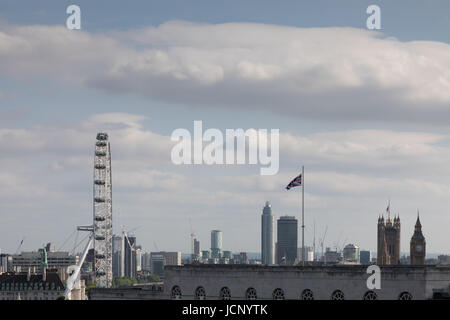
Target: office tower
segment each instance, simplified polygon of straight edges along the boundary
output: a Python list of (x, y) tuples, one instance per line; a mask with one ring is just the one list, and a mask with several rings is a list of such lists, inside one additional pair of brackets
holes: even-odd
[(131, 236), (125, 237), (124, 250), (124, 276), (127, 277), (132, 278), (136, 276), (136, 254), (135, 250), (136, 244), (136, 237)]
[(362, 250), (360, 252), (360, 264), (363, 265), (369, 265), (371, 261), (371, 253), (370, 251)]
[(275, 264), (274, 257), (275, 252), (274, 245), (274, 235), (273, 237), (274, 218), (272, 212), (271, 204), (267, 200), (261, 217), (261, 260), (262, 264), (271, 265)]
[(216, 259), (220, 258), (221, 257), (222, 243), (222, 231), (218, 230), (212, 230), (211, 233), (211, 258)]
[(196, 255), (198, 257), (200, 254), (200, 241), (196, 239), (194, 239), (194, 255)]
[(297, 219), (293, 216), (281, 216), (277, 221), (277, 264), (282, 265), (293, 265), (297, 257), (298, 233), (298, 223)]
[(426, 247), (426, 242), (424, 237), (422, 233), (422, 228), (418, 214), (413, 235), (410, 242), (410, 255), (411, 265), (425, 265)]
[(146, 272), (150, 272), (151, 270), (151, 257), (150, 253), (146, 252), (143, 252), (142, 257), (142, 270)]
[(135, 252), (136, 250), (136, 270), (137, 272), (141, 272), (142, 270), (142, 248), (141, 246), (137, 246)]
[(119, 277), (121, 274), (121, 265), (122, 241), (122, 237), (115, 235), (113, 237), (113, 242), (112, 247), (113, 251), (112, 260), (112, 265), (113, 277)]
[(399, 264), (400, 258), (400, 217), (394, 217), (393, 223), (389, 215), (385, 223), (383, 215), (378, 219), (377, 248), (377, 265), (395, 265)]

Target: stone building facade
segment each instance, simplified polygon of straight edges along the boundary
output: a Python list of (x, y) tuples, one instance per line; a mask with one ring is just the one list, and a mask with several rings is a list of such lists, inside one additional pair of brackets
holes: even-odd
[(381, 272), (381, 289), (368, 289), (367, 280), (370, 275), (367, 271), (367, 266), (355, 265), (327, 266), (273, 266), (251, 265), (186, 265), (184, 266), (168, 266), (165, 271), (166, 277), (164, 284), (164, 295), (166, 299), (222, 299), (245, 300), (260, 299), (329, 300), (369, 300), (373, 299), (386, 300), (408, 299), (421, 300), (450, 296), (450, 266), (406, 266), (402, 265), (386, 266), (380, 266)]
[(401, 226), (399, 217), (394, 217), (393, 222), (389, 215), (385, 222), (383, 215), (378, 219), (377, 240), (377, 265), (396, 265), (400, 263), (400, 234)]
[(36, 274), (24, 273), (20, 274), (6, 273), (0, 275), (0, 300), (55, 300), (64, 295), (65, 286), (55, 270), (54, 272), (44, 272), (44, 274)]

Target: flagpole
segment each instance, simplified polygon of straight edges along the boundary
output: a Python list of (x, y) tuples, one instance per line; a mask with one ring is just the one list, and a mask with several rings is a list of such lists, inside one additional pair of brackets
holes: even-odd
[(302, 186), (302, 266), (306, 265), (305, 264), (305, 260), (304, 241), (304, 202), (304, 184), (305, 180), (304, 175), (304, 166), (302, 166), (302, 178), (301, 182)]

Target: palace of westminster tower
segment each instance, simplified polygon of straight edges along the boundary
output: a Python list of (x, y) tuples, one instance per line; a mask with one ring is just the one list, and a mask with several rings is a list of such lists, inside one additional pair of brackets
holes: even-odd
[[(383, 214), (378, 218), (377, 241), (377, 265), (396, 265), (400, 264), (400, 244), (401, 224), (399, 215), (395, 216), (393, 220), (390, 217), (389, 206), (388, 209), (388, 216), (385, 222)], [(425, 246), (426, 244), (425, 239), (422, 233), (422, 228), (418, 215), (414, 232), (410, 242), (410, 257), (411, 265), (425, 265)]]

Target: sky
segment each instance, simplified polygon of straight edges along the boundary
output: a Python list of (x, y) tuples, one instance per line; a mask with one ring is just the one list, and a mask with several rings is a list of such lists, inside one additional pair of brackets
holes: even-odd
[[(276, 218), (286, 214), (300, 217), (300, 187), (287, 191), (283, 188), (305, 165), (305, 243), (312, 246), (315, 231), (316, 245), (327, 227), (325, 246), (335, 248), (351, 242), (367, 250), (376, 251), (376, 223), (390, 201), (391, 215), (399, 214), (402, 222), (401, 252), (408, 252), (418, 209), (429, 253), (450, 253), (448, 237), (450, 194), (448, 157), (450, 153), (450, 22), (448, 1), (215, 1), (44, 1), (2, 0), (0, 9), (0, 250), (14, 253), (24, 236), (23, 250), (35, 250), (49, 241), (58, 249), (71, 250), (71, 241), (64, 243), (79, 225), (91, 224), (94, 144), (97, 132), (108, 131), (112, 149), (114, 233), (121, 233), (121, 225), (134, 232), (143, 249), (190, 252), (190, 220), (203, 250), (210, 247), (210, 230), (222, 229), (224, 250), (258, 252), (260, 248), (260, 217), (265, 201), (270, 201)], [(175, 129), (185, 128), (193, 133), (193, 120), (202, 120), (204, 128), (231, 129), (280, 129), (280, 169), (277, 175), (260, 176), (260, 165), (173, 165), (170, 156), (174, 142), (169, 138)], [(367, 7), (373, 3), (381, 7), (381, 30), (366, 29)], [(81, 7), (81, 30), (68, 30), (66, 9), (71, 3)]]

